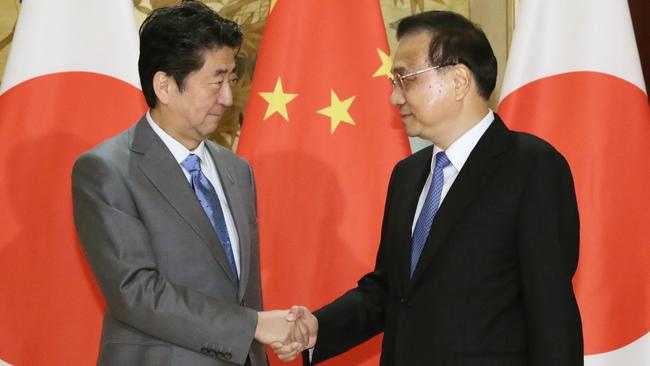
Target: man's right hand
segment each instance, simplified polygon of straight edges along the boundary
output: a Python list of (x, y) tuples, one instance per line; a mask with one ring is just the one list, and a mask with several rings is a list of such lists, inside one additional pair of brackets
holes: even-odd
[(278, 357), (278, 358), (284, 361), (290, 361), (295, 359), (304, 349), (313, 348), (316, 344), (318, 329), (318, 322), (316, 317), (304, 306), (292, 306), (287, 315), (286, 320), (289, 322), (294, 322), (296, 325), (293, 331), (297, 334), (300, 334), (303, 338), (302, 347), (298, 348), (295, 347), (296, 343), (290, 343), (274, 342), (270, 345)]
[(295, 317), (289, 315), (289, 311), (285, 310), (276, 310), (270, 311), (258, 312), (258, 320), (255, 332), (255, 338), (258, 342), (269, 345), (275, 342), (294, 348), (303, 348), (307, 346), (308, 342), (307, 337), (301, 333), (299, 328), (295, 321)]

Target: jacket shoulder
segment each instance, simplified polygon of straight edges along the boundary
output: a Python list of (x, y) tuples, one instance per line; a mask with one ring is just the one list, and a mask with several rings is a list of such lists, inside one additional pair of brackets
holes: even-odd
[(416, 167), (420, 167), (423, 165), (429, 165), (432, 158), (433, 150), (433, 144), (420, 150), (399, 161), (395, 166), (395, 170), (400, 169), (407, 169)]
[(236, 166), (244, 167), (248, 169), (250, 166), (249, 162), (245, 159), (232, 151), (210, 140), (206, 140), (206, 144), (211, 148), (209, 149), (217, 153), (217, 159), (224, 159)]
[(550, 151), (554, 151), (555, 149), (550, 143), (543, 139), (537, 136), (530, 133), (515, 131), (510, 131), (511, 136), (517, 147), (525, 151), (541, 153)]
[(75, 161), (73, 170), (77, 168), (79, 165), (83, 165), (93, 161), (101, 161), (105, 164), (117, 167), (122, 166), (128, 161), (130, 154), (130, 137), (134, 128), (134, 126), (104, 141), (79, 155)]
[(568, 163), (564, 156), (549, 142), (533, 134), (523, 132), (511, 131), (511, 138), (514, 151), (521, 161), (527, 163), (544, 161), (557, 163), (559, 164), (568, 166)]

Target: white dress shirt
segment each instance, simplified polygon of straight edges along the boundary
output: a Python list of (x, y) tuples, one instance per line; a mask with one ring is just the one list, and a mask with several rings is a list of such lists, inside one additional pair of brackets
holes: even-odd
[(239, 240), (235, 224), (216, 168), (215, 163), (205, 145), (204, 140), (199, 144), (197, 148), (191, 151), (167, 133), (154, 121), (149, 112), (146, 112), (146, 119), (154, 131), (162, 140), (172, 154), (184, 173), (189, 184), (191, 185), (191, 175), (187, 170), (180, 165), (190, 154), (196, 154), (200, 159), (201, 170), (213, 186), (217, 194), (224, 216), (227, 230), (231, 243), (238, 276), (240, 273), (240, 263)]
[[(440, 205), (455, 180), (470, 154), (484, 133), (494, 120), (494, 115), (492, 110), (488, 110), (488, 113), (473, 127), (452, 143), (445, 152), (451, 163), (443, 169), (444, 182), (440, 201)], [(412, 225), (412, 235), (416, 223), (429, 190), (433, 176), (433, 172), (435, 165), (435, 158), (437, 153), (444, 150), (434, 145), (430, 171), (420, 196), (418, 202)]]

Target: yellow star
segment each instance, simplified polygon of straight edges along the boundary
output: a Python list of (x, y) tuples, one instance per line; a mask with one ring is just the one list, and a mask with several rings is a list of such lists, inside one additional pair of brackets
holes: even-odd
[(391, 72), (392, 66), (392, 62), (389, 55), (388, 55), (381, 50), (377, 49), (378, 54), (382, 64), (378, 70), (377, 70), (373, 76), (374, 77), (385, 76), (389, 78), (393, 77)]
[(331, 121), (331, 133), (332, 135), (341, 122), (344, 122), (352, 125), (356, 125), (349, 113), (348, 110), (355, 98), (354, 96), (347, 99), (343, 101), (341, 101), (333, 90), (331, 90), (331, 104), (329, 107), (319, 110), (318, 113), (326, 116), (330, 117)]
[(258, 94), (268, 102), (268, 106), (264, 116), (263, 120), (267, 119), (275, 113), (279, 113), (286, 121), (290, 121), (289, 120), (287, 109), (287, 104), (299, 95), (297, 94), (284, 93), (282, 82), (280, 77), (279, 77), (274, 88), (273, 92), (261, 92)]
[(273, 10), (273, 9), (276, 4), (278, 0), (271, 0), (270, 2), (269, 15)]

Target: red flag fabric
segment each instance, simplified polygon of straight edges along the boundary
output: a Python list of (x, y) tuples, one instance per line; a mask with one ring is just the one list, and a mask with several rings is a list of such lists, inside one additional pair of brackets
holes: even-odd
[[(300, 0), (278, 0), (269, 15), (259, 53), (237, 153), (250, 160), (257, 180), (261, 260), (265, 309), (286, 308), (295, 304), (305, 305), (314, 310), (326, 304), (356, 285), (358, 279), (373, 268), (380, 235), (381, 220), (388, 181), (393, 165), (411, 152), (396, 109), (390, 105), (390, 57), (379, 1), (373, 0), (312, 2)], [(379, 338), (326, 363), (332, 365), (378, 365)], [(275, 357), (271, 357), (273, 364), (280, 364)]]
[(574, 176), (581, 219), (581, 242), (579, 266), (574, 283), (582, 317), (585, 346), (585, 366), (638, 366), (650, 364), (650, 191), (650, 111), (627, 2), (623, 0), (600, 1), (524, 0), (521, 4), (506, 73), (499, 112), (513, 129), (532, 132), (551, 142), (568, 159)]
[(73, 160), (83, 151), (132, 124), (145, 110), (146, 105), (140, 91), (137, 70), (138, 44), (132, 2), (128, 0), (113, 1), (109, 6), (102, 0), (30, 0), (22, 3), (11, 51), (0, 91), (0, 221), (0, 361), (16, 365), (88, 365), (96, 363), (104, 302), (84, 259), (77, 241), (72, 219), (70, 177)]

